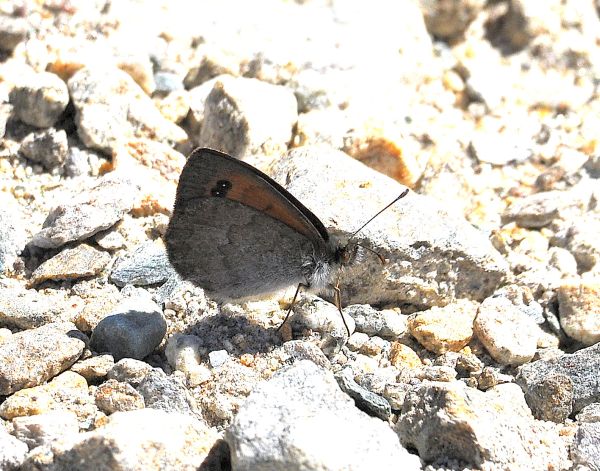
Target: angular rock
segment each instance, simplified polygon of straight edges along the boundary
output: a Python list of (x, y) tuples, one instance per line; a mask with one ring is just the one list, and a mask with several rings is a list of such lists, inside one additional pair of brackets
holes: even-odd
[(28, 445), (30, 450), (38, 446), (49, 444), (56, 440), (72, 438), (79, 433), (79, 424), (75, 413), (67, 411), (54, 411), (29, 416), (15, 417), (12, 422), (14, 429), (13, 435)]
[(71, 412), (77, 417), (80, 428), (89, 428), (94, 422), (99, 412), (89, 391), (87, 383), (83, 377), (71, 371), (65, 371), (48, 383), (18, 391), (6, 399), (0, 406), (0, 416), (8, 420), (23, 417), (47, 413), (54, 411)]
[(302, 361), (284, 369), (253, 391), (236, 416), (232, 425), (226, 430), (225, 439), (231, 450), (232, 469), (262, 471), (277, 469), (296, 471), (313, 469), (330, 470), (415, 469), (420, 469), (420, 461), (401, 447), (389, 427), (377, 419), (368, 416), (354, 407), (350, 398), (340, 391), (332, 374), (308, 361)]
[(425, 383), (411, 388), (406, 395), (400, 417), (395, 427), (403, 444), (417, 449), (421, 458), (427, 463), (451, 459), (459, 460), (464, 466), (482, 469), (514, 469), (547, 470), (549, 465), (559, 469), (566, 464), (566, 448), (559, 436), (558, 429), (533, 419), (518, 387), (510, 384), (498, 386), (484, 393), (456, 381), (449, 383)]
[(137, 387), (138, 392), (143, 396), (146, 407), (163, 411), (170, 413), (180, 413), (189, 416), (201, 417), (195, 403), (189, 391), (182, 382), (182, 381), (174, 376), (167, 376), (162, 370), (154, 369), (147, 374)]
[(29, 30), (29, 22), (24, 18), (19, 18), (0, 15), (0, 50), (7, 52), (12, 52), (18, 44), (26, 38)]
[(515, 306), (511, 301), (503, 297), (492, 297), (485, 300), (481, 305), (473, 326), (475, 334), (493, 358), (502, 365), (518, 365), (526, 363), (532, 359), (536, 351), (539, 332), (534, 320), (523, 312), (519, 306)]
[(103, 412), (110, 415), (118, 411), (126, 411), (139, 409), (143, 409), (145, 405), (142, 395), (132, 386), (127, 383), (120, 382), (111, 379), (98, 386), (95, 392), (95, 402), (97, 407)]
[(193, 335), (175, 334), (168, 339), (165, 351), (165, 355), (172, 368), (185, 374), (187, 383), (190, 387), (196, 386), (209, 379), (211, 374), (207, 367), (201, 363), (200, 351), (201, 343), (200, 339)]
[(150, 365), (142, 361), (129, 358), (125, 358), (118, 361), (108, 373), (108, 378), (117, 380), (118, 381), (126, 382), (134, 386), (138, 386), (139, 384), (153, 369)]
[(545, 408), (544, 403), (549, 403), (557, 392), (554, 388), (547, 390), (538, 385), (551, 376), (561, 375), (571, 380), (573, 391), (571, 404), (572, 412), (578, 412), (585, 406), (595, 402), (600, 402), (600, 387), (597, 373), (600, 369), (600, 342), (592, 346), (578, 351), (572, 354), (567, 354), (547, 360), (539, 360), (522, 366), (519, 370), (516, 380), (525, 392), (525, 397), (533, 412)]
[(398, 310), (389, 309), (381, 310), (377, 310), (368, 305), (352, 305), (345, 308), (344, 312), (354, 319), (356, 326), (356, 331), (364, 333), (371, 336), (376, 335), (388, 339), (395, 339), (402, 335), (407, 329), (407, 316), (402, 315)]
[(59, 205), (51, 211), (44, 222), (42, 230), (35, 234), (31, 242), (35, 245), (42, 248), (57, 248), (69, 242), (84, 240), (101, 231), (109, 228), (117, 222), (133, 207), (137, 194), (137, 187), (133, 186), (126, 180), (112, 176), (107, 176), (102, 178), (92, 187), (83, 191), (64, 204)]
[(569, 225), (565, 232), (564, 237), (560, 237), (557, 242), (573, 254), (581, 271), (585, 272), (600, 266), (600, 241), (597, 236), (600, 231), (600, 217), (592, 214), (587, 214), (577, 218)]
[(94, 329), (90, 341), (90, 345), (97, 353), (109, 352), (116, 361), (126, 358), (142, 359), (151, 353), (160, 343), (166, 333), (167, 326), (160, 307), (150, 300), (143, 298), (131, 298), (123, 301), (113, 309), (112, 313), (100, 321)]
[(600, 279), (590, 279), (585, 281), (566, 283), (559, 287), (557, 292), (559, 305), (560, 324), (562, 328), (568, 336), (588, 346), (592, 345), (600, 341)]
[(353, 399), (357, 408), (374, 417), (378, 417), (386, 422), (391, 416), (391, 408), (389, 403), (382, 397), (374, 393), (359, 385), (354, 379), (351, 369), (347, 368), (340, 373), (336, 375), (336, 379), (341, 389)]
[(316, 296), (308, 294), (298, 301), (293, 307), (293, 313), (288, 321), (289, 325), (294, 329), (300, 330), (307, 329), (321, 333), (321, 339), (318, 345), (326, 356), (330, 357), (339, 351), (351, 335), (355, 328), (353, 319), (345, 313), (343, 318), (339, 311), (334, 304), (329, 303)]
[(110, 355), (98, 355), (75, 363), (71, 368), (71, 371), (79, 374), (85, 378), (88, 382), (92, 382), (102, 378), (106, 377), (108, 373), (115, 365), (113, 357)]
[(158, 284), (166, 281), (173, 274), (173, 269), (169, 262), (163, 245), (150, 242), (145, 242), (134, 249), (132, 253), (126, 254), (118, 258), (113, 267), (110, 277), (110, 281), (121, 287), (130, 284), (136, 286), (142, 286)]
[(27, 445), (6, 431), (4, 427), (0, 427), (0, 469), (7, 471), (17, 471), (21, 469), (20, 466), (24, 462), (28, 449)]
[(180, 128), (163, 117), (154, 105), (152, 100), (128, 74), (117, 68), (107, 67), (103, 68), (83, 68), (73, 75), (68, 82), (69, 91), (77, 112), (76, 121), (79, 137), (86, 146), (109, 154), (119, 149), (122, 143), (134, 138), (149, 138), (164, 142), (182, 143), (187, 137), (186, 133)]
[[(409, 193), (364, 228), (355, 240), (378, 252), (390, 261), (384, 266), (373, 254), (365, 252), (359, 262), (353, 264), (342, 273), (340, 284), (343, 305), (362, 303), (379, 305), (405, 303), (424, 308), (447, 304), (456, 298), (485, 299), (507, 275), (507, 264), (493, 247), (485, 235), (465, 221), (452, 216), (431, 198)], [(340, 152), (326, 147), (304, 147), (291, 150), (271, 167), (270, 174), (290, 192), (317, 215), (334, 236), (346, 238), (371, 217), (396, 198), (405, 188), (394, 181), (378, 173)]]
[(49, 445), (39, 448), (29, 455), (24, 465), (28, 469), (36, 469), (40, 471), (62, 470), (107, 469), (175, 469), (185, 471), (197, 471), (219, 435), (214, 431), (194, 418), (174, 412), (168, 413), (151, 409), (144, 409), (134, 411), (118, 412), (110, 416), (104, 425), (90, 432), (83, 433), (69, 439), (56, 441)]
[(40, 327), (50, 322), (65, 321), (73, 322), (81, 310), (84, 303), (82, 299), (76, 296), (66, 297), (64, 291), (49, 291), (39, 292), (33, 289), (26, 290), (20, 287), (0, 288), (0, 322), (4, 325), (21, 329), (30, 329)]
[(0, 395), (9, 395), (21, 389), (39, 385), (68, 368), (79, 358), (86, 344), (79, 338), (72, 336), (73, 332), (80, 335), (74, 324), (67, 322), (57, 322), (45, 325), (39, 328), (16, 333), (0, 345)]
[(47, 170), (62, 165), (65, 161), (69, 150), (68, 146), (67, 135), (64, 130), (56, 130), (52, 128), (45, 130), (31, 133), (23, 139), (20, 150), (23, 155), (34, 162), (42, 164)]
[(504, 221), (515, 221), (519, 226), (527, 228), (539, 228), (547, 225), (556, 219), (572, 214), (578, 214), (586, 210), (590, 202), (591, 194), (591, 188), (584, 186), (576, 187), (568, 191), (552, 191), (536, 193), (516, 200), (508, 207), (503, 216)]
[(578, 428), (571, 446), (571, 452), (570, 457), (576, 469), (588, 469), (591, 471), (600, 471), (600, 423), (595, 423), (589, 423), (581, 424)]
[(65, 249), (53, 257), (43, 263), (32, 273), (30, 282), (34, 285), (47, 280), (69, 280), (94, 276), (102, 272), (111, 260), (111, 256), (105, 252), (96, 249), (84, 243), (72, 248)]
[(418, 368), (424, 365), (423, 364), (420, 358), (414, 350), (407, 346), (398, 342), (393, 342), (389, 354), (389, 360), (392, 365), (399, 368)]
[(10, 93), (10, 101), (14, 108), (14, 112), (18, 119), (27, 124), (37, 127), (43, 128), (52, 126), (64, 112), (69, 101), (69, 95), (67, 86), (57, 75), (47, 72), (42, 72), (31, 74), (24, 74), (21, 80)]
[[(21, 252), (25, 245), (26, 236), (25, 233), (25, 222), (21, 213), (16, 206), (14, 200), (9, 197), (0, 197), (0, 275), (6, 270), (10, 270), (17, 257)], [(0, 303), (2, 302), (0, 296)]]
[(408, 329), (413, 337), (423, 346), (434, 353), (441, 354), (451, 351), (458, 352), (469, 343), (473, 335), (473, 323), (477, 313), (477, 304), (467, 301), (460, 301), (443, 307), (434, 307), (426, 311), (410, 316), (408, 322)]
[(198, 141), (201, 146), (222, 150), (237, 158), (248, 158), (255, 164), (265, 164), (264, 156), (278, 155), (286, 151), (292, 136), (292, 130), (297, 120), (297, 104), (293, 93), (286, 88), (265, 83), (255, 79), (241, 78), (222, 78), (216, 82), (206, 100), (203, 123)]
[(485, 2), (481, 0), (469, 0), (462, 2), (420, 2), (420, 6), (422, 11), (427, 29), (431, 35), (446, 40), (455, 39), (462, 36), (471, 22), (485, 6)]

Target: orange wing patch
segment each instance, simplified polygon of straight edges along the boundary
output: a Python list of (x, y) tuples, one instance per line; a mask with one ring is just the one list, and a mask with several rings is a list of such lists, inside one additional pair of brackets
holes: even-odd
[(279, 195), (272, 190), (266, 183), (261, 180), (257, 180), (253, 175), (247, 175), (241, 172), (234, 175), (229, 175), (225, 178), (217, 178), (209, 182), (210, 195), (214, 197), (222, 197), (246, 205), (266, 214), (283, 223), (312, 240), (315, 236), (315, 231), (310, 228), (305, 221), (298, 218), (297, 212), (291, 210), (290, 204)]

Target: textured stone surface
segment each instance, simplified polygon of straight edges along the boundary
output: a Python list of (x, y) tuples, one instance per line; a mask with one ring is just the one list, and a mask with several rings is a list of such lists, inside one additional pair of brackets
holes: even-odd
[(494, 359), (502, 365), (518, 365), (526, 363), (532, 359), (536, 351), (538, 336), (538, 330), (533, 319), (522, 312), (520, 308), (504, 297), (493, 297), (485, 300), (481, 305), (474, 326), (474, 331), (477, 337), (483, 344)]
[(407, 392), (400, 418), (395, 427), (404, 445), (415, 447), (422, 459), (429, 463), (441, 459), (456, 459), (470, 467), (485, 469), (519, 469), (544, 470), (550, 465), (559, 470), (564, 466), (567, 454), (565, 445), (557, 446), (558, 430), (541, 422), (534, 421), (517, 385), (502, 385), (483, 393), (475, 389), (466, 387), (462, 382), (442, 383), (431, 382), (413, 387)]
[(22, 121), (33, 126), (40, 127), (48, 127), (53, 125), (58, 119), (64, 111), (69, 101), (69, 95), (66, 84), (56, 75), (48, 72), (42, 72), (33, 74), (24, 74), (18, 84), (10, 93), (10, 101), (13, 106), (17, 117)]
[(87, 244), (81, 244), (73, 248), (68, 248), (63, 250), (55, 256), (41, 264), (31, 275), (31, 284), (38, 284), (47, 280), (65, 280), (89, 277), (97, 275), (107, 266), (112, 257), (107, 253), (94, 248)]
[(450, 351), (459, 351), (469, 343), (473, 334), (473, 323), (477, 313), (477, 305), (467, 301), (462, 301), (442, 307), (435, 307), (412, 316), (408, 319), (408, 328), (412, 336), (416, 338), (419, 343), (432, 352), (440, 354)]
[(44, 382), (71, 366), (79, 357), (83, 351), (85, 344), (77, 335), (81, 336), (72, 323), (67, 322), (49, 323), (39, 328), (25, 331), (15, 334), (0, 345), (0, 394), (7, 395), (24, 388), (35, 386)]
[(201, 146), (220, 149), (238, 158), (247, 158), (256, 165), (264, 162), (264, 155), (278, 155), (286, 150), (292, 137), (292, 130), (297, 120), (297, 105), (295, 97), (289, 89), (265, 83), (255, 79), (224, 77), (216, 81), (206, 100), (202, 127), (198, 141)]
[(67, 321), (72, 322), (83, 308), (83, 300), (76, 296), (66, 296), (64, 292), (47, 290), (43, 292), (19, 287), (0, 288), (0, 322), (5, 325), (22, 329), (30, 329), (42, 326), (50, 322)]
[(174, 469), (186, 471), (197, 470), (218, 437), (216, 433), (196, 419), (177, 413), (171, 413), (150, 409), (137, 410), (139, 411), (118, 412), (109, 417), (104, 425), (93, 431), (80, 434), (67, 440), (58, 441), (38, 449), (28, 456), (25, 466), (42, 471), (58, 470), (111, 469)]
[[(507, 265), (485, 236), (465, 221), (450, 216), (448, 212), (432, 199), (409, 193), (362, 230), (357, 240), (378, 252), (389, 261), (383, 268), (377, 257), (367, 252), (362, 256), (361, 261), (346, 269), (341, 277), (342, 300), (344, 304), (365, 303), (406, 303), (426, 307), (448, 304), (455, 298), (463, 297), (480, 300), (489, 295), (506, 275)], [(293, 149), (272, 166), (270, 173), (320, 218), (333, 234), (346, 237), (399, 195), (405, 188), (392, 180), (372, 170), (341, 152), (319, 146)]]
[(166, 332), (167, 327), (160, 307), (150, 300), (143, 298), (132, 298), (124, 301), (115, 307), (112, 312), (98, 323), (91, 336), (91, 347), (99, 353), (110, 353), (116, 361), (124, 358), (141, 359), (150, 354), (162, 340)]
[(106, 176), (91, 187), (82, 191), (73, 198), (66, 199), (66, 202), (52, 209), (44, 222), (42, 230), (35, 234), (32, 240), (33, 245), (43, 248), (56, 248), (70, 242), (83, 240), (113, 225), (118, 221), (133, 207), (136, 197), (137, 189), (126, 180), (112, 176)]
[(600, 278), (596, 278), (579, 282), (565, 283), (557, 290), (559, 306), (560, 323), (562, 328), (568, 336), (586, 345), (592, 345), (600, 341)]
[(258, 471), (275, 469), (304, 470), (318, 469), (331, 471), (341, 469), (355, 470), (390, 469), (397, 467), (404, 469), (420, 469), (420, 461), (401, 447), (390, 429), (378, 419), (372, 418), (354, 408), (350, 399), (340, 391), (332, 375), (308, 361), (301, 361), (279, 373), (252, 393), (235, 418), (234, 422), (226, 432), (225, 438), (231, 449), (232, 468), (239, 470), (254, 470)]
[(539, 360), (522, 366), (516, 379), (518, 383), (524, 390), (526, 399), (533, 411), (545, 408), (548, 403), (552, 403), (553, 397), (557, 395), (556, 388), (547, 389), (542, 385), (547, 378), (558, 375), (567, 379), (559, 381), (563, 384), (567, 384), (567, 388), (571, 388), (568, 382), (572, 383), (572, 400), (569, 400), (569, 396), (564, 392), (560, 395), (565, 398), (566, 405), (572, 408), (568, 415), (572, 412), (578, 412), (584, 407), (594, 402), (600, 402), (600, 388), (597, 373), (600, 369), (600, 343), (593, 346), (580, 350), (572, 354), (567, 354), (546, 360)]

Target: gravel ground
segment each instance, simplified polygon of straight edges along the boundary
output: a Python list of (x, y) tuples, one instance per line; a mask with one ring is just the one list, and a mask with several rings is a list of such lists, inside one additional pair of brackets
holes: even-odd
[[(592, 0), (321, 1), (5, 0), (0, 3), (0, 471), (131, 470), (600, 470), (600, 2)], [(265, 171), (313, 211), (333, 235), (345, 238), (407, 187), (412, 191), (360, 232), (360, 243), (387, 259), (384, 265), (367, 250), (340, 278), (344, 320), (327, 295), (303, 294), (281, 330), (295, 287), (239, 304), (218, 302), (177, 275), (169, 263), (163, 241), (185, 157), (197, 146), (222, 150)]]

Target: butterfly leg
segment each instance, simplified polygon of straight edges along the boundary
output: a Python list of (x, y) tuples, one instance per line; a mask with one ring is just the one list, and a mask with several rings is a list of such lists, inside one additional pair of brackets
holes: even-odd
[(349, 338), (351, 334), (342, 312), (341, 301), (341, 292), (339, 286), (339, 279), (335, 286), (333, 286), (334, 294), (334, 302), (340, 314), (348, 335)]
[(297, 297), (299, 293), (301, 288), (309, 288), (309, 284), (299, 283), (291, 303), (289, 307), (285, 317), (283, 321), (277, 329), (277, 331), (281, 331), (280, 330), (286, 322), (290, 315), (294, 305), (295, 305)]

